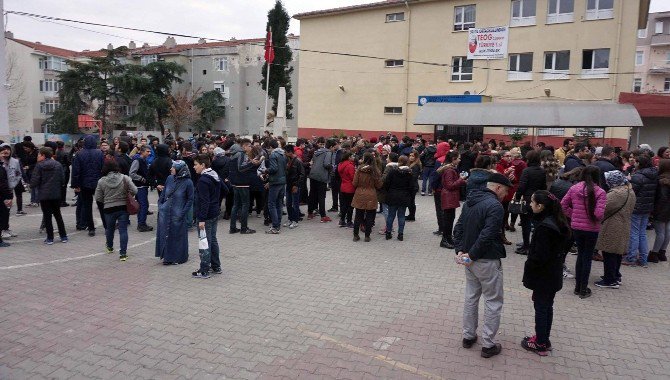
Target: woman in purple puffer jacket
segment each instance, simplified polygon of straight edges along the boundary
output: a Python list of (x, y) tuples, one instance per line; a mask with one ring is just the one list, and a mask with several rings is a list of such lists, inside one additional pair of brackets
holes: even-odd
[(583, 299), (591, 296), (591, 291), (588, 287), (592, 258), (603, 218), (606, 205), (606, 192), (598, 185), (600, 177), (600, 169), (595, 166), (587, 166), (582, 172), (580, 181), (571, 187), (561, 202), (564, 213), (570, 219), (574, 237), (577, 245), (578, 253), (576, 265), (576, 283), (574, 294)]

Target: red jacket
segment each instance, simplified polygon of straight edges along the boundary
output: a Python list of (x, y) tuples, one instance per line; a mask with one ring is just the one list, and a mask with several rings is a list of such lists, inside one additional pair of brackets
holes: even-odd
[(298, 146), (297, 145), (294, 149), (294, 152), (298, 158), (302, 161), (304, 160), (303, 153), (304, 155), (304, 149)]
[[(513, 184), (513, 187), (509, 189), (507, 196), (504, 198), (503, 202), (510, 202), (514, 197), (516, 190), (518, 187), (518, 183), (520, 178), (516, 178), (516, 173), (518, 169), (516, 166), (513, 174), (513, 178), (510, 178)], [(504, 175), (506, 170), (514, 164), (512, 162), (508, 162), (503, 159), (498, 162), (496, 166), (496, 171)]]
[(346, 160), (347, 161), (340, 162), (337, 169), (341, 179), (340, 192), (352, 194), (355, 193), (355, 188), (353, 184), (353, 181), (355, 173), (355, 168), (353, 162)]
[(435, 158), (440, 164), (444, 163), (446, 156), (447, 152), (448, 154), (450, 150), (450, 145), (446, 142), (443, 141), (438, 144), (436, 148)]
[(466, 183), (453, 168), (449, 167), (441, 175), (442, 186), (441, 197), (441, 206), (443, 210), (448, 209), (455, 209), (460, 207), (460, 188)]

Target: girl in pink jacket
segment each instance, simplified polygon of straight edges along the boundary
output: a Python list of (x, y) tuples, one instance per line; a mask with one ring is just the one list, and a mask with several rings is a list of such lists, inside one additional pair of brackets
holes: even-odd
[(561, 202), (564, 213), (570, 219), (574, 237), (578, 250), (575, 275), (576, 284), (574, 294), (584, 298), (590, 297), (592, 291), (587, 287), (591, 268), (592, 258), (603, 218), (606, 205), (606, 192), (599, 186), (600, 172), (599, 168), (595, 166), (587, 166), (582, 172), (581, 181), (571, 187)]

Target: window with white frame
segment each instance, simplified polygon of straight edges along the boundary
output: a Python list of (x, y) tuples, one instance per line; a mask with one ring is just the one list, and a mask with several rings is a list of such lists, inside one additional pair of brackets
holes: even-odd
[(664, 83), (664, 92), (670, 92), (670, 78), (665, 78)]
[(54, 79), (48, 79), (46, 80), (40, 80), (39, 82), (39, 86), (40, 92), (55, 93), (56, 93), (60, 90), (62, 86), (60, 82)]
[(583, 50), (582, 78), (609, 78), (609, 59), (610, 49), (590, 49), (588, 50)]
[(384, 108), (384, 114), (402, 114), (402, 107), (387, 106), (385, 107)]
[(519, 54), (509, 54), (509, 63), (508, 80), (512, 81), (523, 80), (532, 80), (532, 69), (533, 53), (523, 53)]
[(48, 115), (53, 114), (58, 107), (59, 105), (59, 100), (46, 100), (48, 101), (41, 102), (40, 105), (40, 112), (41, 114)]
[(217, 81), (213, 83), (214, 85), (214, 89), (220, 93), (223, 97), (224, 101), (223, 100), (224, 105), (228, 105), (229, 103), (230, 94), (229, 90), (230, 90), (229, 86), (225, 86), (225, 82), (219, 81)]
[(547, 24), (559, 23), (572, 22), (574, 21), (574, 0), (548, 0)]
[(637, 35), (637, 37), (643, 39), (643, 38), (647, 38), (647, 30), (646, 28), (644, 29), (639, 29)]
[(633, 92), (638, 93), (640, 93), (642, 88), (642, 79), (640, 78), (635, 78), (634, 81), (633, 88)]
[(390, 59), (392, 60), (386, 60), (385, 63), (385, 67), (400, 67), (404, 66), (404, 60), (396, 60)]
[(644, 52), (642, 51), (636, 51), (635, 60), (635, 65), (639, 66), (644, 64)]
[(663, 21), (656, 21), (655, 25), (655, 29), (654, 33), (657, 34), (662, 34), (664, 30), (664, 25)]
[(614, 0), (587, 0), (587, 5), (586, 18), (587, 20), (610, 19), (614, 17)]
[(473, 61), (466, 58), (468, 57), (453, 57), (452, 64), (452, 71), (451, 80), (455, 82), (462, 81), (472, 81), (473, 77)]
[(214, 64), (216, 71), (222, 71), (227, 72), (228, 70), (228, 58), (226, 57), (221, 57), (219, 58), (214, 58)]
[(394, 13), (386, 14), (386, 22), (396, 22), (403, 21), (405, 20), (404, 16), (404, 12), (400, 12), (398, 13)]
[(51, 56), (39, 59), (39, 68), (44, 70), (65, 71), (68, 69), (68, 66), (65, 59)]
[(158, 61), (158, 56), (156, 55), (145, 55), (141, 56), (141, 65), (144, 66), (149, 65), (147, 64), (153, 63)]
[(467, 5), (465, 6), (456, 6), (454, 9), (454, 31), (461, 31), (470, 29), (475, 27), (476, 15), (476, 5)]
[(545, 58), (543, 80), (550, 80), (569, 79), (569, 73), (570, 51), (566, 50), (567, 51), (561, 51), (545, 52)]
[(537, 135), (540, 136), (564, 136), (565, 132), (564, 128), (538, 128), (537, 131)]
[(526, 127), (504, 127), (503, 130), (503, 134), (510, 136), (508, 135), (518, 134), (522, 133), (527, 135), (528, 133), (528, 128)]
[(513, 0), (511, 8), (511, 17), (510, 26), (519, 26), (536, 25), (536, 0)]
[(605, 134), (605, 128), (577, 128), (575, 133), (576, 137), (581, 137), (600, 138), (604, 138)]

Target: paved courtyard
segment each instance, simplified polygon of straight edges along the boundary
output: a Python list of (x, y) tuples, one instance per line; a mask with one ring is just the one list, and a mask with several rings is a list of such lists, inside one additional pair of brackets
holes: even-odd
[[(667, 379), (670, 375), (670, 271), (667, 263), (653, 264), (647, 269), (623, 267), (623, 286), (617, 290), (593, 289), (593, 297), (582, 301), (572, 294), (573, 281), (567, 280), (563, 291), (557, 294), (552, 342), (555, 350), (545, 359), (525, 351), (518, 345), (522, 337), (533, 332), (533, 310), (529, 291), (520, 284), (525, 257), (515, 255), (509, 246), (503, 265), (505, 273), (505, 306), (499, 338), (503, 346), (502, 354), (489, 360), (479, 357), (480, 344), (469, 350), (461, 348), (461, 322), (464, 279), (463, 268), (453, 263), (453, 252), (438, 248), (431, 197), (419, 197), (418, 221), (407, 224), (404, 243), (375, 234), (371, 243), (351, 242), (351, 230), (307, 220), (299, 228), (274, 236), (263, 234), (262, 219), (250, 218), (250, 225), (260, 232), (253, 236), (229, 235), (227, 221), (218, 224), (224, 274), (205, 280), (192, 279), (189, 274), (198, 267), (196, 232), (190, 232), (191, 260), (185, 265), (165, 267), (154, 257), (154, 232), (139, 233), (131, 226), (129, 260), (121, 263), (116, 255), (105, 254), (102, 228), (94, 239), (74, 230), (74, 207), (63, 209), (71, 243), (45, 246), (38, 231), (41, 214), (38, 209), (25, 208), (31, 215), (11, 219), (12, 229), (21, 236), (11, 239), (12, 247), (0, 250), (0, 379), (49, 378), (187, 379), (194, 378), (330, 378), (355, 379), (376, 378), (427, 379), (502, 378)], [(602, 263), (593, 263), (592, 281), (602, 274)], [(509, 239), (520, 240), (520, 231)], [(576, 256), (568, 256), (572, 267)]]

